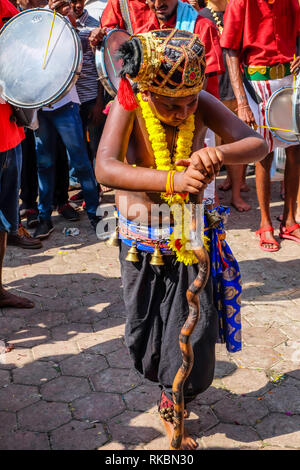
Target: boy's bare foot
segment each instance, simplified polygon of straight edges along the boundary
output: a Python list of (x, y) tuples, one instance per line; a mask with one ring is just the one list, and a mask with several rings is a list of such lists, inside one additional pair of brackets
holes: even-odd
[[(185, 429), (181, 445), (181, 450), (195, 450), (198, 446), (197, 442), (190, 436), (188, 434), (186, 430)], [(172, 441), (173, 436), (174, 428), (172, 423), (165, 420), (161, 417), (161, 419), (164, 425), (169, 441), (170, 446)]]
[(33, 308), (34, 306), (34, 302), (33, 302), (28, 299), (14, 295), (7, 291), (3, 289), (1, 289), (0, 294), (0, 308), (12, 307), (13, 308)]
[(245, 212), (250, 210), (251, 208), (251, 206), (247, 203), (240, 197), (238, 198), (232, 199), (231, 205), (239, 212)]

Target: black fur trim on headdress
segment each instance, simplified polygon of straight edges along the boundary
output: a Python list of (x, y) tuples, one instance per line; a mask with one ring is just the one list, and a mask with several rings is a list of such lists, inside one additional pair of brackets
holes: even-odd
[(134, 78), (138, 75), (142, 61), (142, 47), (139, 39), (134, 36), (131, 40), (127, 41), (121, 45), (116, 55), (116, 58), (123, 60), (123, 66), (120, 72), (120, 76), (123, 77), (127, 74), (129, 77)]

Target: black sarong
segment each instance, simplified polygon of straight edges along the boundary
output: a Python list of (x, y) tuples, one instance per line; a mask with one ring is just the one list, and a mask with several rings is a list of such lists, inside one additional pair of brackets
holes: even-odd
[[(139, 251), (140, 262), (134, 263), (125, 260), (130, 247), (121, 242), (120, 247), (120, 257), (124, 299), (127, 315), (125, 334), (125, 340), (136, 369), (151, 381), (158, 382), (170, 398), (172, 397), (172, 384), (178, 369), (183, 361), (179, 345), (179, 333), (188, 315), (188, 304), (186, 298), (186, 290), (197, 275), (197, 264), (188, 266), (176, 261), (175, 256), (164, 256), (165, 266), (153, 266), (149, 264), (151, 254)], [(191, 337), (191, 341), (194, 352), (194, 366), (185, 384), (184, 393), (186, 403), (192, 400), (196, 395), (205, 391), (211, 384), (214, 376), (215, 356), (215, 345), (218, 335), (218, 315), (213, 302), (211, 277), (200, 296), (200, 302), (201, 308), (200, 319)]]

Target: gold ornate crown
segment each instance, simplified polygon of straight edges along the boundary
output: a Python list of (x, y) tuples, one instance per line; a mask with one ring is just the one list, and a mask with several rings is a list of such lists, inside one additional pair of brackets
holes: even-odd
[(205, 49), (198, 36), (189, 32), (176, 29), (164, 29), (136, 35), (130, 38), (137, 37), (140, 41), (142, 48), (142, 62), (137, 76), (131, 79), (138, 84), (140, 91), (144, 91), (148, 90), (164, 96), (177, 97), (181, 97), (196, 94), (202, 89), (205, 76)]

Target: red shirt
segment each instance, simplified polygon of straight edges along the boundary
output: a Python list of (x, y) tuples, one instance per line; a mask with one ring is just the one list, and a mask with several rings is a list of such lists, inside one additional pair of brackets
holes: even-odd
[(300, 9), (298, 0), (275, 0), (275, 3), (270, 4), (265, 0), (230, 0), (226, 9), (224, 17), (224, 28), (221, 40), (221, 47), (240, 51), (240, 59), (243, 64), (256, 66), (263, 65), (272, 65), (280, 63), (290, 62), (296, 52), (296, 43), (297, 37), (300, 33)]
[[(101, 19), (101, 23), (102, 27), (106, 27), (112, 29), (116, 28), (121, 29), (126, 29), (122, 16), (120, 8), (119, 0), (108, 0), (105, 8), (102, 15)], [(128, 8), (134, 34), (137, 28), (141, 27), (148, 19), (149, 12), (149, 8), (145, 0), (127, 0)]]
[[(5, 152), (3, 151), (9, 150), (17, 146), (24, 138), (24, 132), (23, 128), (18, 127), (15, 123), (11, 123), (9, 119), (12, 113), (12, 107), (7, 103), (5, 104), (0, 104), (0, 152)], [(12, 17), (19, 13), (17, 9), (7, 0), (0, 0), (0, 29), (3, 25), (3, 18)]]

